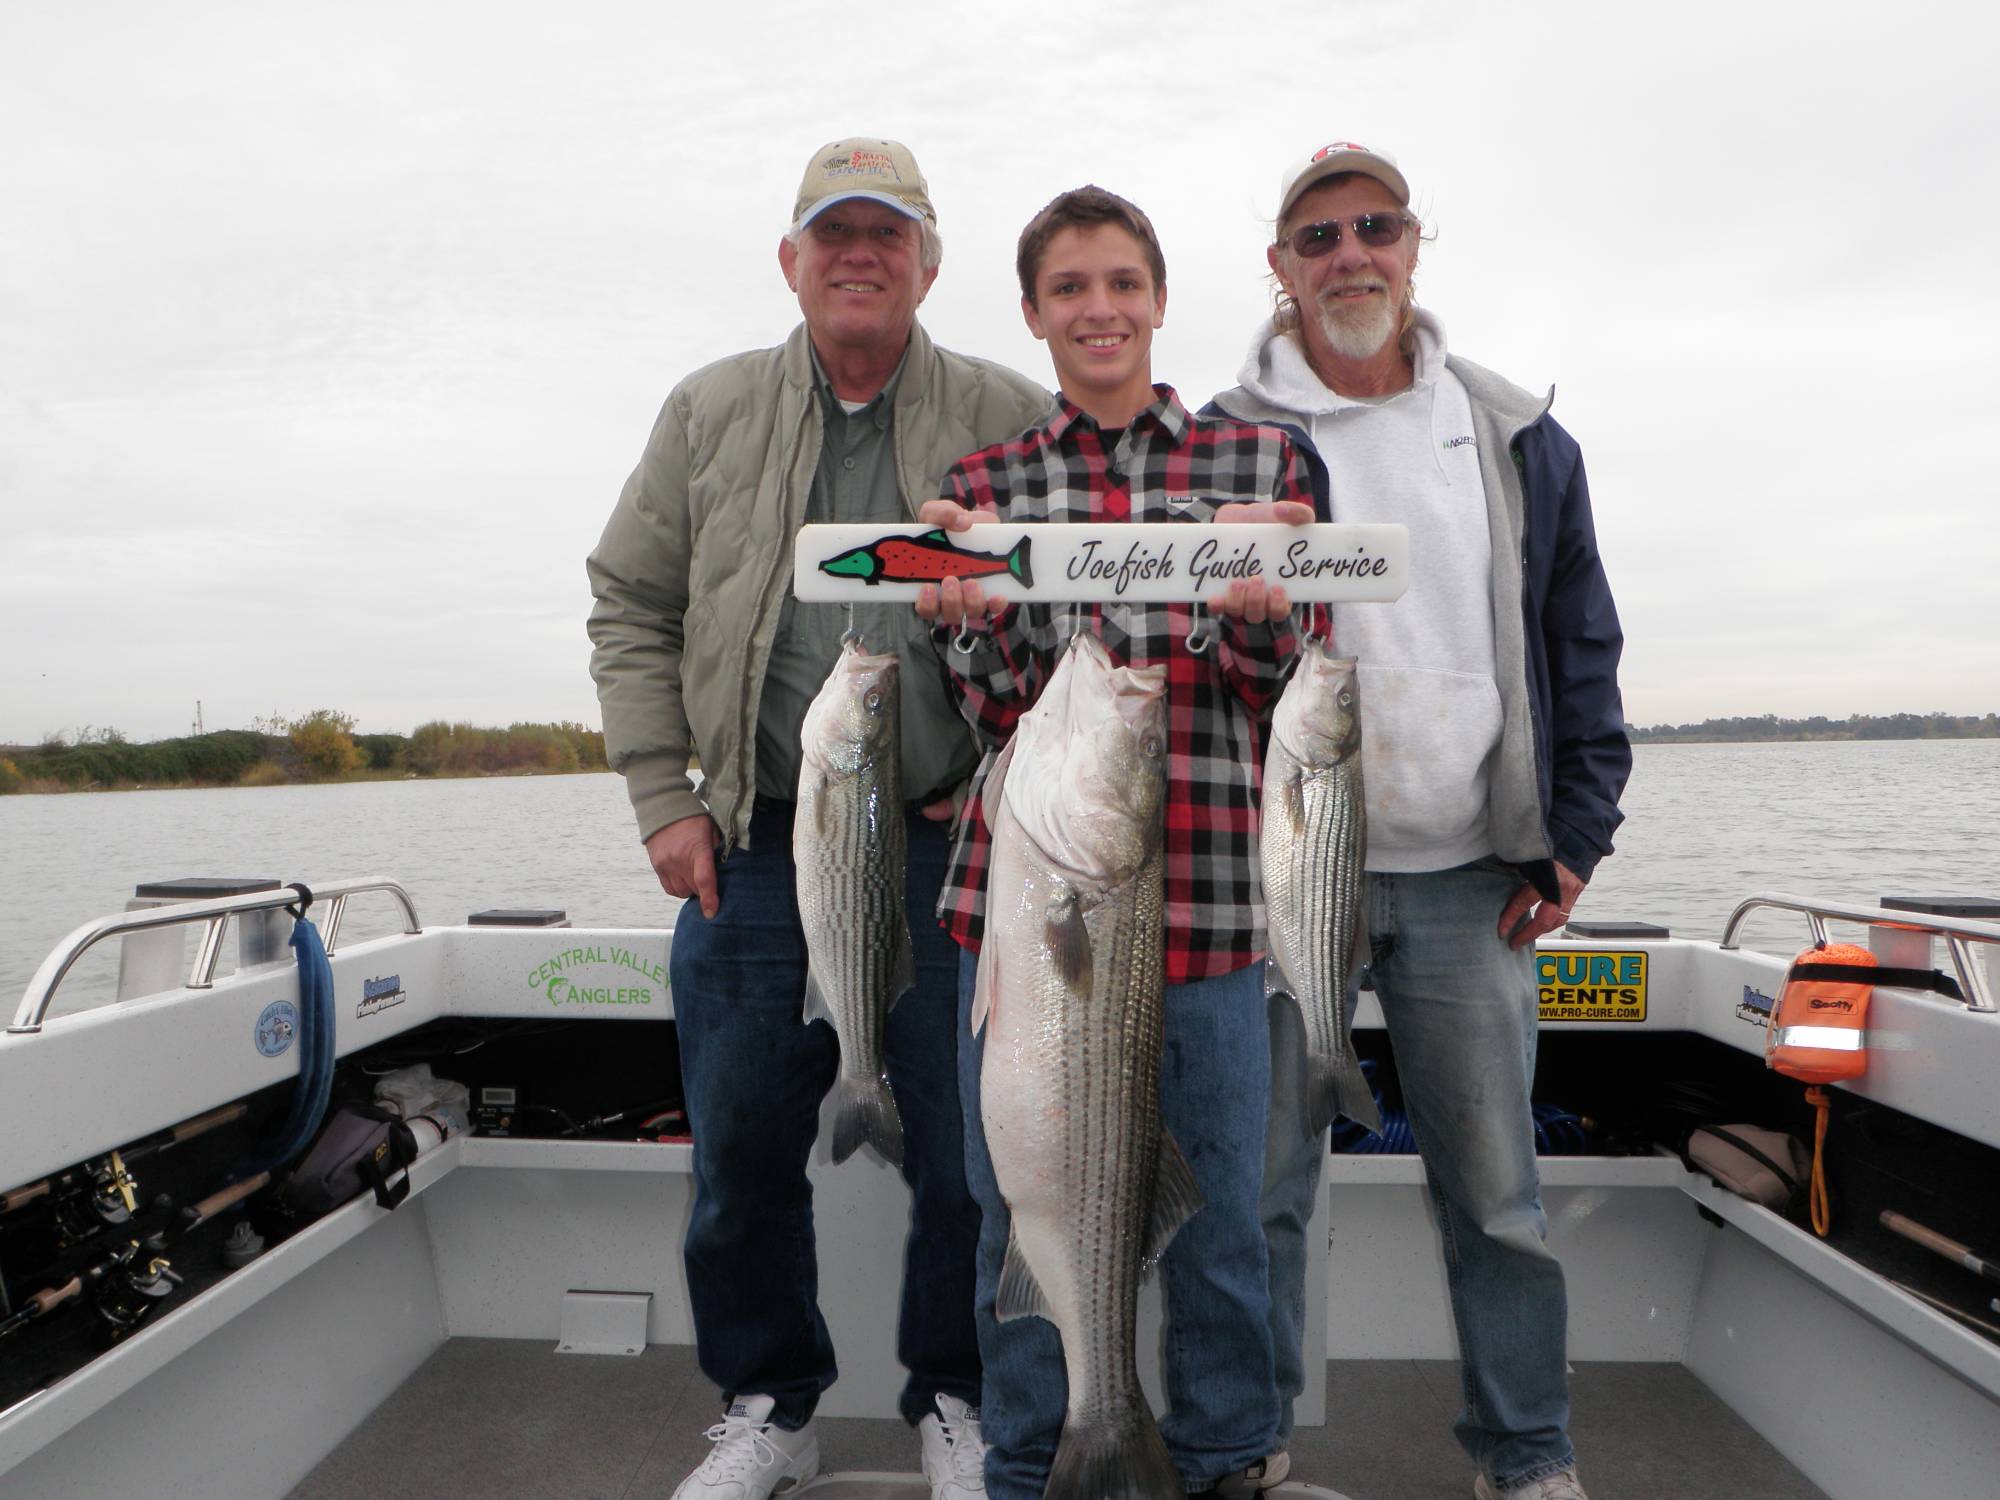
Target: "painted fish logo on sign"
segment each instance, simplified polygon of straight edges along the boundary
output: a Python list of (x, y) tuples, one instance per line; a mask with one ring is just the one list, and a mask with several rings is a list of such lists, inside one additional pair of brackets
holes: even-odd
[(1616, 952), (1549, 951), (1536, 954), (1536, 968), (1539, 991), (1539, 1019), (1543, 1022), (1644, 1022), (1647, 1012), (1648, 956), (1644, 951)]
[(1006, 574), (1026, 587), (1033, 588), (1029, 539), (1023, 538), (1003, 556), (955, 546), (946, 530), (939, 529), (914, 537), (892, 534), (819, 563), (820, 570), (832, 576), (855, 579), (871, 585), (887, 582), (931, 583), (949, 577), (971, 579)]
[[(551, 1006), (649, 1006), (668, 995), (669, 981), (665, 966), (616, 945), (571, 948), (543, 962), (528, 973), (530, 989), (544, 990)], [(578, 975), (571, 971), (603, 966), (624, 970), (648, 981), (644, 986), (625, 982), (597, 983), (598, 975)]]
[(399, 974), (364, 980), (362, 997), (355, 1012), (358, 1020), (403, 1003), (407, 997), (400, 984)]

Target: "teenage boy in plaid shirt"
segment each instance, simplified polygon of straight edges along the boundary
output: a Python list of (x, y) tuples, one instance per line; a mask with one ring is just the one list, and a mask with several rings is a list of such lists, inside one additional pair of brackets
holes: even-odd
[[(1259, 1202), (1270, 1078), (1257, 835), (1262, 732), (1297, 644), (1283, 588), (1239, 580), (1208, 601), (1209, 619), (1194, 605), (1005, 605), (973, 583), (949, 578), (919, 598), (964, 714), (987, 748), (965, 809), (938, 910), (961, 950), (960, 1084), (965, 1105), (968, 1181), (982, 1209), (975, 1312), (983, 1363), (982, 1422), (990, 1500), (1040, 1497), (1064, 1418), (1066, 1386), (1058, 1333), (1042, 1318), (996, 1322), (993, 1311), (1010, 1221), (988, 1156), (979, 1108), (981, 1044), (968, 1027), (990, 838), (978, 797), (993, 761), (1078, 628), (1097, 633), (1118, 665), (1168, 667), (1168, 788), (1165, 812), (1166, 1032), (1161, 1116), (1193, 1167), (1207, 1205), (1176, 1234), (1162, 1259), (1169, 1410), (1161, 1431), (1192, 1493), (1236, 1496), (1277, 1481), (1265, 1464), (1275, 1447), (1278, 1415)], [(961, 460), (921, 519), (959, 530), (977, 520), (1084, 522), (1304, 521), (1312, 518), (1308, 472), (1278, 429), (1191, 416), (1169, 386), (1152, 384), (1149, 345), (1166, 306), (1164, 259), (1149, 219), (1126, 200), (1089, 186), (1057, 197), (1022, 232), (1017, 261), (1028, 327), (1049, 345), (1062, 393), (1058, 412), (1041, 427)], [(1194, 629), (1209, 637), (1204, 650), (1189, 649)]]

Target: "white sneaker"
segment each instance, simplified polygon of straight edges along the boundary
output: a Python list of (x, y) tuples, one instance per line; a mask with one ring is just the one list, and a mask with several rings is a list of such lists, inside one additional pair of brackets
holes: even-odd
[(948, 1394), (938, 1393), (935, 1398), (939, 1414), (925, 1416), (918, 1425), (922, 1446), (922, 1469), (931, 1487), (932, 1500), (971, 1500), (986, 1493), (983, 1476), (986, 1448), (981, 1436), (979, 1410)]
[(764, 1500), (789, 1493), (818, 1474), (820, 1464), (817, 1442), (810, 1423), (793, 1433), (777, 1427), (769, 1421), (775, 1402), (769, 1395), (747, 1395), (736, 1398), (723, 1420), (703, 1434), (714, 1445), (705, 1460), (675, 1491), (672, 1500)]
[(1494, 1486), (1483, 1473), (1475, 1477), (1474, 1500), (1589, 1500), (1577, 1477), (1575, 1467), (1571, 1468), (1502, 1491)]

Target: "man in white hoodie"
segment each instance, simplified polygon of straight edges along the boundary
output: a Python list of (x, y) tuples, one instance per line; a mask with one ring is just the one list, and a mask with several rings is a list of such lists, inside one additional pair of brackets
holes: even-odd
[[(1277, 314), (1258, 334), (1238, 385), (1212, 404), (1237, 419), (1287, 424), (1306, 435), (1323, 520), (1405, 523), (1411, 532), (1412, 588), (1397, 604), (1332, 607), (1336, 648), (1359, 659), (1368, 835), (1366, 897), (1372, 976), (1440, 1221), (1465, 1385), (1456, 1432), (1477, 1466), (1477, 1500), (1584, 1500), (1568, 1435), (1564, 1275), (1546, 1245), (1530, 1114), (1537, 1022), (1534, 939), (1561, 925), (1610, 842), (1630, 761), (1615, 675), (1623, 638), (1597, 553), (1580, 451), (1538, 398), (1447, 352), (1441, 324), (1415, 304), (1411, 285), (1422, 238), (1406, 181), (1390, 157), (1350, 141), (1324, 146), (1286, 172), (1270, 266), (1278, 286)], [(1264, 1205), (1279, 1386), (1287, 1399), (1302, 1389), (1304, 1239), (1325, 1144), (1275, 1108)]]

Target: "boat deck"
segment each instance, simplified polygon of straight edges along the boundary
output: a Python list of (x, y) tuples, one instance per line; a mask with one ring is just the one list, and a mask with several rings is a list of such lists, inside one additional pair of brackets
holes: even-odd
[[(701, 1431), (716, 1418), (715, 1395), (686, 1346), (652, 1345), (636, 1358), (558, 1355), (542, 1340), (452, 1338), (291, 1492), (288, 1500), (437, 1500), (516, 1494), (542, 1500), (665, 1500), (706, 1450)], [(1572, 1375), (1573, 1435), (1594, 1500), (1824, 1500), (1823, 1494), (1685, 1368), (1675, 1364), (1583, 1363)], [(1295, 1495), (1334, 1492), (1351, 1500), (1467, 1500), (1472, 1474), (1449, 1429), (1458, 1404), (1457, 1366), (1447, 1361), (1379, 1360), (1329, 1364), (1329, 1426), (1300, 1430), (1293, 1446)], [(914, 1470), (917, 1441), (896, 1421), (822, 1418), (817, 1423), (824, 1471), (878, 1476)], [(880, 1495), (926, 1495), (924, 1488), (876, 1478), (869, 1484), (811, 1487), (813, 1500)]]

